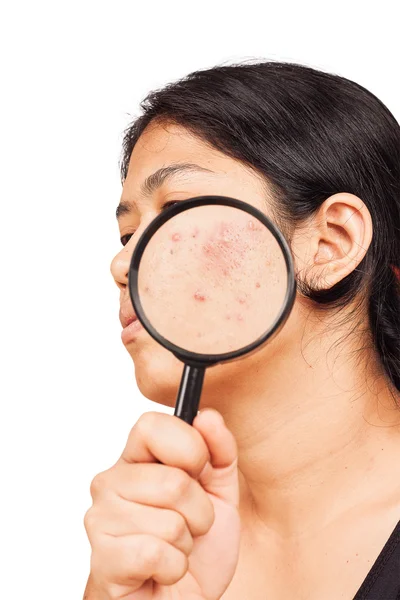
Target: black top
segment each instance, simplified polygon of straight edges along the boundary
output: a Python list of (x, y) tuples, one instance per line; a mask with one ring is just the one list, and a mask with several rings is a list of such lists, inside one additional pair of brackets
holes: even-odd
[(400, 600), (400, 520), (392, 533), (355, 596), (352, 600)]

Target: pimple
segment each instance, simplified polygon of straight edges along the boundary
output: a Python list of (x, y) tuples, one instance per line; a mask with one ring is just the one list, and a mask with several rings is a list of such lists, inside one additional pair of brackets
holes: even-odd
[(246, 299), (244, 295), (240, 296), (237, 299), (238, 302), (243, 305), (244, 304), (246, 303)]
[(178, 233), (174, 233), (172, 236), (172, 241), (177, 242), (177, 241), (181, 241), (182, 238), (180, 234)]
[(219, 222), (216, 226), (214, 230), (202, 246), (202, 251), (208, 259), (205, 268), (215, 270), (221, 275), (226, 277), (236, 269), (242, 266), (245, 257), (247, 245), (245, 240), (241, 239), (233, 224), (224, 222)]
[(238, 314), (237, 316), (237, 320), (239, 321), (243, 321), (244, 318), (242, 314)]
[(194, 295), (194, 299), (198, 301), (203, 302), (207, 299), (206, 298), (205, 294), (199, 291), (196, 291)]
[(256, 288), (260, 288), (261, 286), (262, 285), (258, 282), (256, 282)]
[(199, 229), (196, 227), (195, 227), (192, 233), (192, 238), (196, 238), (199, 232)]
[(229, 314), (226, 315), (226, 320), (231, 320), (231, 315)]
[(261, 230), (261, 225), (257, 219), (257, 221), (250, 220), (247, 224), (247, 228), (250, 230), (258, 231)]

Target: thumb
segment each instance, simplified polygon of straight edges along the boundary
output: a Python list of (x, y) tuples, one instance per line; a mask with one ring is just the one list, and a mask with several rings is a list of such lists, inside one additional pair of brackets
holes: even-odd
[(239, 504), (238, 455), (237, 443), (233, 435), (227, 427), (221, 414), (214, 409), (208, 408), (202, 410), (195, 418), (192, 424), (194, 428), (198, 430), (204, 439), (210, 453), (210, 463), (207, 464), (198, 479), (199, 483), (202, 485), (206, 492), (210, 493), (238, 508)]

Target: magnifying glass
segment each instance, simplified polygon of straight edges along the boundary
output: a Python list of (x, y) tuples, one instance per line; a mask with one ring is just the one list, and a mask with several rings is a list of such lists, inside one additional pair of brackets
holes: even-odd
[(283, 235), (268, 217), (252, 205), (232, 197), (208, 195), (196, 197), (176, 203), (157, 216), (144, 231), (133, 252), (128, 275), (129, 292), (137, 318), (152, 337), (184, 363), (174, 415), (191, 424), (197, 414), (206, 368), (225, 362), (243, 358), (257, 350), (275, 336), (288, 318), (294, 303), (296, 289), (293, 263), (289, 247)]

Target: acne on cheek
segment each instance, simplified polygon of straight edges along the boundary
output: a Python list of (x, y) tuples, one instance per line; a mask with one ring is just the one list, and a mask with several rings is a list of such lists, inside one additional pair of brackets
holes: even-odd
[(244, 321), (244, 317), (243, 314), (239, 313), (228, 313), (227, 315), (226, 313), (225, 319), (229, 321), (235, 321), (235, 320), (240, 322)]
[(194, 299), (200, 302), (205, 302), (206, 300), (206, 295), (202, 292), (198, 290), (194, 293)]
[(262, 230), (262, 226), (260, 222), (257, 220), (249, 220), (247, 224), (247, 229), (253, 231), (260, 231)]
[[(180, 232), (174, 232), (171, 237), (171, 239), (173, 242), (177, 242), (182, 241), (183, 237), (182, 233)], [(195, 238), (197, 237), (200, 231), (198, 227), (197, 226), (193, 228), (190, 233), (190, 237), (194, 239)]]
[[(256, 232), (262, 229), (261, 224), (256, 220), (249, 220), (246, 225), (244, 232), (243, 227), (239, 229), (235, 224), (222, 221), (218, 224), (212, 234), (209, 234), (205, 242), (201, 247), (201, 252), (206, 260), (204, 265), (208, 270), (212, 270), (218, 275), (228, 276), (231, 271), (241, 267), (245, 259), (246, 252), (249, 247), (249, 239), (245, 232)], [(204, 290), (196, 290), (193, 295), (193, 298), (196, 302), (205, 303), (209, 298)], [(244, 317), (242, 313), (229, 313), (225, 316), (227, 320), (243, 321)], [(245, 294), (240, 294), (236, 299), (237, 303), (241, 305), (245, 308), (249, 308)], [(171, 241), (175, 243), (183, 241), (183, 236), (181, 232), (176, 231), (171, 236)], [(199, 228), (196, 226), (189, 232), (189, 236), (193, 239), (197, 238), (200, 232)], [(260, 287), (260, 283), (256, 281), (256, 287)], [(174, 250), (171, 248), (169, 253), (174, 254)]]
[(220, 275), (226, 277), (233, 271), (241, 267), (245, 259), (246, 251), (249, 246), (247, 236), (244, 236), (242, 231), (232, 223), (220, 222), (216, 230), (208, 238), (202, 247), (202, 251), (207, 261), (205, 266)]
[[(207, 238), (205, 242), (201, 247), (202, 254), (207, 260), (205, 266), (219, 272), (222, 276), (228, 276), (231, 271), (242, 266), (249, 246), (249, 237), (246, 232), (251, 232), (253, 238), (253, 233), (261, 230), (261, 224), (256, 220), (249, 220), (246, 225), (245, 230), (232, 223), (221, 221)], [(176, 230), (171, 236), (171, 241), (175, 243), (183, 241), (183, 234)], [(189, 232), (189, 236), (193, 239), (197, 238), (200, 232), (199, 228), (196, 226)], [(171, 247), (170, 254), (174, 254), (174, 250)]]

